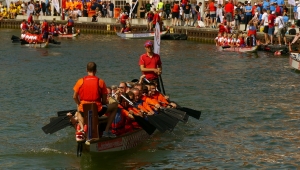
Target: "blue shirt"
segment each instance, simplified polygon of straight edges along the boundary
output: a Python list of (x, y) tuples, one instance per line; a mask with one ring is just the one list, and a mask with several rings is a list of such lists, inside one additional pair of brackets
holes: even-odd
[(263, 5), (263, 9), (269, 10), (270, 6), (270, 3), (264, 0)]
[(271, 13), (273, 11), (275, 11), (275, 7), (274, 4), (271, 3), (276, 2), (278, 1), (275, 0), (270, 0), (270, 4), (271, 4), (273, 5), (270, 5), (270, 9)]
[[(246, 5), (245, 10), (251, 10), (252, 11), (252, 6), (247, 6)], [(252, 12), (247, 12), (246, 11), (246, 15), (252, 15)]]
[(295, 6), (294, 5), (293, 12), (297, 12), (297, 6)]
[(260, 13), (258, 18), (260, 22), (262, 19), (262, 14), (261, 15)]
[(289, 17), (287, 16), (283, 16), (283, 19), (284, 23), (287, 23), (289, 19)]
[(256, 9), (259, 13), (261, 13), (261, 9), (258, 5)]
[(277, 0), (277, 4), (280, 6), (283, 6), (284, 2), (284, 0)]

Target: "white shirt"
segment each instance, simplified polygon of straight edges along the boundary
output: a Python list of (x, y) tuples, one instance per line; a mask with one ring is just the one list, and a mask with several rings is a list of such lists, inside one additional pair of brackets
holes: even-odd
[(300, 18), (300, 7), (298, 5), (297, 9), (298, 17), (298, 21)]
[(216, 13), (217, 18), (219, 15), (220, 19), (223, 15), (223, 9), (221, 8), (217, 8)]
[(276, 23), (279, 29), (280, 29), (284, 27), (284, 25), (285, 27), (284, 22), (281, 16), (277, 16), (275, 20), (275, 25)]
[(265, 12), (262, 16), (262, 20), (264, 21), (263, 25), (266, 26), (268, 26), (268, 14)]

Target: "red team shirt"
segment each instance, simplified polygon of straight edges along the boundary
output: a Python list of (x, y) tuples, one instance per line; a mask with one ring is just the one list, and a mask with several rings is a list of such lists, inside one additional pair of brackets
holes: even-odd
[[(145, 68), (157, 68), (158, 64), (160, 67), (161, 63), (162, 65), (160, 57), (158, 54), (154, 54), (152, 58), (150, 58), (147, 54), (146, 52), (145, 54), (144, 54), (140, 56), (139, 65), (144, 65)], [(154, 72), (143, 72), (143, 73), (146, 77), (148, 80), (152, 80), (158, 78), (158, 75)]]

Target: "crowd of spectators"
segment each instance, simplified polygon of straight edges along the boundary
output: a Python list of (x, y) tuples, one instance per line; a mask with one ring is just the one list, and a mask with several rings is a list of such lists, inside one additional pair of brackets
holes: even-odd
[[(63, 9), (63, 13), (65, 17), (72, 16), (76, 21), (78, 17), (88, 17), (90, 12), (94, 12), (97, 17), (113, 17), (114, 8), (114, 4), (110, 1), (100, 1), (92, 0), (88, 2), (84, 1), (84, 3), (80, 0), (71, 0), (62, 5)], [(0, 18), (7, 19), (15, 19), (17, 15), (25, 15), (29, 16), (30, 13), (33, 13), (33, 15), (38, 17), (42, 15), (43, 16), (51, 16), (51, 1), (32, 1), (28, 2), (16, 1), (18, 2), (10, 2), (9, 7), (5, 6), (0, 1)], [(53, 11), (53, 16), (61, 16), (61, 11), (54, 8)]]

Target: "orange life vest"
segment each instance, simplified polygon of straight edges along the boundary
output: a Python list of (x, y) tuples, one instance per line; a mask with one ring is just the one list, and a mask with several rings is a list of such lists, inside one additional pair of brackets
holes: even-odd
[(87, 76), (83, 78), (83, 83), (79, 91), (80, 100), (94, 102), (99, 101), (97, 102), (101, 102), (101, 96), (99, 86), (99, 78), (95, 76)]

